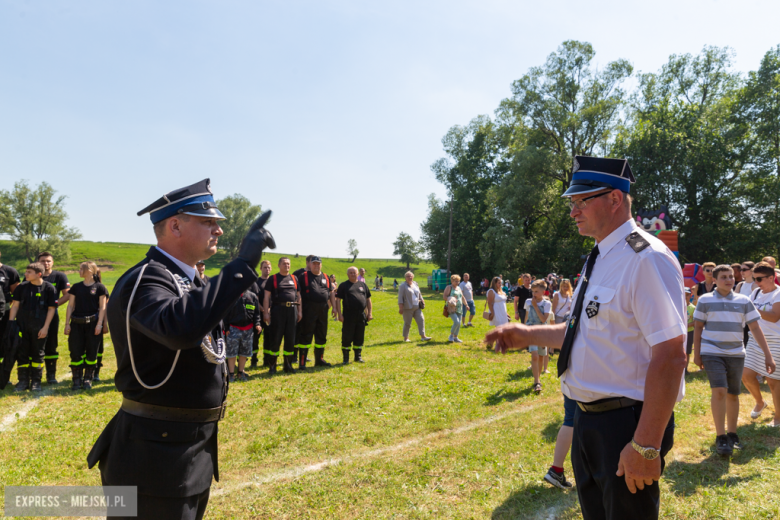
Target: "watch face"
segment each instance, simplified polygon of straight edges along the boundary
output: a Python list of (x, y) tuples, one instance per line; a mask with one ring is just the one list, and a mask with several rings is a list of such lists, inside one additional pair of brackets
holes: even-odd
[(645, 449), (643, 453), (643, 455), (646, 459), (651, 460), (655, 459), (658, 455), (658, 451), (653, 449)]

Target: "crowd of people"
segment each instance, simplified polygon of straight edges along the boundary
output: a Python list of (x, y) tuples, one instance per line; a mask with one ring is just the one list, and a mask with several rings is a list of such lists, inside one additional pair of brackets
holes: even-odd
[(94, 382), (100, 381), (105, 334), (108, 330), (105, 312), (109, 294), (101, 279), (100, 268), (93, 262), (81, 262), (78, 273), (83, 280), (71, 286), (66, 274), (53, 269), (54, 257), (49, 251), (39, 253), (36, 261), (26, 265), (23, 281), (17, 270), (10, 266), (0, 264), (0, 285), (2, 289), (2, 301), (0, 307), (0, 335), (3, 347), (0, 357), (4, 373), (9, 373), (16, 363), (18, 380), (15, 387), (17, 391), (40, 390), (45, 377), (46, 384), (56, 384), (59, 358), (59, 321), (58, 307), (68, 304), (63, 332), (68, 337), (69, 365), (73, 378), (72, 385), (73, 390), (90, 389)]

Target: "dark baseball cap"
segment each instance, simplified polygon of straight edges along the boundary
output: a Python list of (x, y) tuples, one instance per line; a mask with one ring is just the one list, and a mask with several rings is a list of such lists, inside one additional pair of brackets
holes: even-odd
[(313, 262), (323, 263), (322, 262), (319, 256), (313, 256), (310, 261), (310, 262), (314, 263)]

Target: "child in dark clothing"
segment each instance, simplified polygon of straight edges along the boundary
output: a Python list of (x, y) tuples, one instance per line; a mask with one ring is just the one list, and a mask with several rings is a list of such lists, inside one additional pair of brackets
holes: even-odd
[(22, 340), (16, 358), (19, 381), (15, 387), (16, 391), (24, 391), (29, 389), (36, 391), (41, 389), (44, 353), (49, 327), (57, 308), (57, 294), (53, 285), (43, 280), (44, 267), (41, 263), (37, 262), (28, 265), (25, 271), (25, 282), (17, 286), (13, 293), (13, 305), (10, 312), (9, 321), (18, 319)]
[(235, 379), (234, 370), (238, 355), (238, 381), (247, 381), (248, 377), (244, 370), (247, 359), (252, 355), (253, 337), (254, 332), (260, 333), (262, 329), (262, 316), (260, 311), (261, 307), (258, 297), (252, 292), (247, 290), (238, 299), (225, 320), (225, 324), (229, 326), (226, 344), (226, 357), (228, 365), (229, 379), (232, 383)]

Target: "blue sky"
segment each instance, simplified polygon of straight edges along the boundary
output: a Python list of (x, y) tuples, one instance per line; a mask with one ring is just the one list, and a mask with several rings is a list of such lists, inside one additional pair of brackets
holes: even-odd
[(536, 2), (482, 1), (478, 2), (232, 1), (0, 1), (0, 188), (9, 189), (15, 180), (46, 181), (66, 196), (70, 222), (89, 240), (152, 243), (150, 220), (134, 214), (167, 191), (210, 177), (217, 198), (238, 192), (275, 213), (271, 225), (281, 252), (344, 257), (348, 238), (356, 239), (363, 258), (390, 258), (394, 238), (403, 230), (418, 239), (429, 193), (446, 196), (428, 167), (443, 154), (440, 140), (450, 127), (494, 110), (513, 82), (569, 38), (593, 43), (598, 66), (625, 57), (640, 71), (655, 71), (673, 54), (698, 53), (704, 45), (731, 46), (736, 53), (735, 70), (756, 70), (764, 53), (779, 42), (779, 1)]

